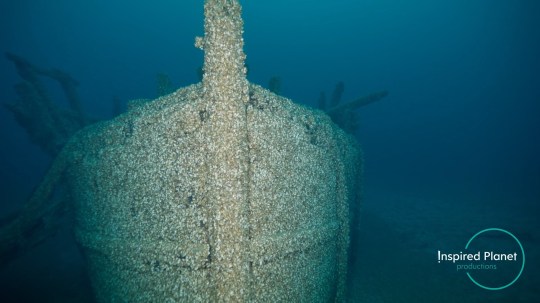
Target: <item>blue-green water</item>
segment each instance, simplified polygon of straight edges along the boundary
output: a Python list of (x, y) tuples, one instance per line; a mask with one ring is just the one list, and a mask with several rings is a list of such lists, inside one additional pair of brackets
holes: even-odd
[[(245, 45), (250, 81), (266, 86), (272, 75), (282, 78), (281, 93), (299, 103), (315, 107), (321, 90), (329, 96), (338, 80), (345, 83), (344, 102), (382, 89), (390, 92), (387, 98), (357, 110), (358, 129), (355, 133), (364, 150), (363, 200), (355, 233), (359, 240), (352, 250), (350, 293), (353, 301), (382, 302), (539, 302), (537, 261), (540, 239), (538, 222), (540, 197), (540, 73), (540, 4), (536, 1), (351, 1), (243, 1), (245, 28)], [(124, 1), (66, 1), (23, 0), (0, 2), (0, 50), (17, 54), (42, 67), (57, 67), (68, 72), (81, 83), (77, 89), (85, 111), (93, 117), (111, 118), (113, 96), (118, 96), (124, 103), (131, 99), (156, 97), (156, 73), (167, 73), (176, 87), (198, 82), (197, 69), (202, 65), (203, 53), (193, 46), (194, 37), (203, 35), (203, 1), (155, 1), (150, 3)], [(91, 301), (91, 294), (80, 255), (67, 227), (50, 241), (0, 269), (0, 302), (30, 302)], [(463, 274), (437, 263), (437, 250), (459, 250), (476, 231), (496, 226), (513, 232), (523, 243), (528, 259), (522, 275), (512, 286), (500, 291), (489, 291), (476, 286)], [(3, 147), (0, 151), (0, 215), (7, 215), (19, 209), (43, 176), (51, 159), (31, 142), (8, 110), (0, 110), (0, 138)], [(13, 85), (20, 81), (13, 64), (0, 57), (0, 102), (10, 102), (17, 98)], [(55, 82), (46, 82), (52, 98), (64, 107), (66, 102)], [(490, 245), (505, 247), (505, 239), (494, 235)], [(504, 276), (489, 282), (501, 283), (512, 278)]]

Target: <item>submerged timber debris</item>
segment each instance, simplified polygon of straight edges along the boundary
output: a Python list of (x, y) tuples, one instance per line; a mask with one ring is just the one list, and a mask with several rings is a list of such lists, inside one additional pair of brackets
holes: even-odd
[[(36, 66), (19, 56), (6, 52), (7, 59), (13, 62), (22, 80), (15, 88), (19, 98), (14, 102), (3, 105), (12, 112), (20, 125), (25, 128), (31, 140), (51, 156), (55, 156), (73, 134), (92, 122), (84, 113), (76, 91), (77, 82), (67, 73), (57, 69), (44, 69)], [(70, 108), (65, 110), (53, 102), (41, 80), (42, 77), (51, 78), (59, 83), (68, 101)]]
[(331, 104), (327, 104), (325, 92), (321, 92), (317, 103), (319, 108), (327, 113), (331, 117), (333, 122), (339, 125), (341, 128), (350, 133), (354, 133), (358, 127), (358, 119), (356, 115), (356, 109), (361, 107), (378, 101), (384, 98), (388, 95), (388, 91), (381, 91), (367, 95), (346, 103), (341, 103), (342, 96), (344, 89), (344, 83), (341, 81), (336, 84), (330, 103)]

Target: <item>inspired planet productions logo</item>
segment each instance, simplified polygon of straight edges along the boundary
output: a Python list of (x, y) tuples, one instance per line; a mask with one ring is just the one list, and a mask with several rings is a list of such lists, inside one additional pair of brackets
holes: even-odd
[[(438, 263), (453, 263), (456, 267), (456, 271), (466, 271), (466, 274), (473, 283), (482, 288), (489, 290), (499, 290), (507, 288), (516, 282), (522, 274), (525, 264), (525, 253), (522, 245), (518, 239), (511, 233), (505, 230), (498, 228), (488, 228), (477, 233), (466, 243), (465, 250), (469, 249), (475, 239), (479, 239), (483, 234), (496, 232), (508, 237), (517, 243), (519, 250), (507, 252), (502, 252), (491, 250), (480, 250), (469, 253), (457, 252), (448, 253), (438, 250), (437, 255)], [(521, 263), (520, 270), (512, 280), (507, 284), (495, 286), (487, 286), (473, 278), (474, 272), (483, 271), (495, 271), (498, 269), (497, 265), (502, 265), (501, 261), (506, 264), (511, 263)]]

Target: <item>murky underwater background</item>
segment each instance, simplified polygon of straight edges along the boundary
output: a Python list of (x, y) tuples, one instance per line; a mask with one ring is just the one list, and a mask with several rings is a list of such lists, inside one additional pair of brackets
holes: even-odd
[[(295, 1), (275, 0), (271, 1), (241, 1), (244, 9), (245, 38), (249, 80), (267, 87), (271, 77), (281, 78), (281, 94), (299, 103), (315, 107), (321, 91), (329, 97), (339, 80), (345, 84), (343, 102), (386, 89), (389, 96), (357, 111), (358, 127), (354, 134), (364, 149), (363, 199), (359, 213), (359, 224), (354, 231), (359, 245), (352, 248), (353, 259), (349, 289), (351, 301), (380, 302), (540, 302), (539, 275), (540, 129), (540, 2), (532, 0), (508, 1), (407, 1), (377, 0)], [(15, 53), (42, 67), (56, 67), (68, 72), (80, 82), (78, 92), (87, 114), (104, 119), (112, 117), (114, 95), (124, 103), (133, 98), (156, 98), (156, 74), (167, 73), (176, 88), (198, 82), (197, 70), (202, 65), (203, 53), (193, 46), (194, 38), (203, 34), (203, 1), (182, 1), (162, 0), (145, 3), (129, 1), (68, 1), (22, 0), (0, 2), (0, 50)], [(66, 227), (51, 240), (0, 269), (0, 302), (93, 302), (81, 255)], [(437, 263), (437, 250), (460, 250), (474, 233), (492, 226), (513, 232), (521, 241), (527, 255), (527, 263), (520, 279), (508, 289), (494, 291), (481, 289), (452, 267)], [(0, 108), (0, 218), (17, 212), (48, 169), (51, 159), (31, 142), (8, 110)], [(13, 64), (2, 57), (0, 61), (0, 102), (12, 102), (16, 97), (13, 85), (20, 81)], [(64, 107), (68, 103), (56, 83), (46, 82), (52, 98)], [(503, 237), (493, 237), (492, 244), (509, 245)], [(508, 278), (498, 277), (493, 283), (505, 282)]]

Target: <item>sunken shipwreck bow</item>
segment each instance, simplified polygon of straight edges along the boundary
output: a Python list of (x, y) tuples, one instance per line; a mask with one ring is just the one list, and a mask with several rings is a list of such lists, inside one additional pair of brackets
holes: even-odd
[[(76, 133), (61, 151), (49, 172), (49, 176), (57, 175), (57, 171), (64, 169), (74, 206), (76, 235), (86, 257), (94, 289), (98, 302), (340, 302), (344, 300), (349, 246), (350, 205), (356, 203), (361, 162), (360, 149), (352, 138), (335, 125), (324, 112), (306, 108), (247, 81), (243, 48), (241, 8), (237, 0), (205, 0), (205, 36), (196, 40), (196, 46), (204, 50), (204, 73), (202, 82), (134, 107), (113, 120), (94, 124)], [(55, 180), (47, 176), (38, 191), (48, 191)]]

